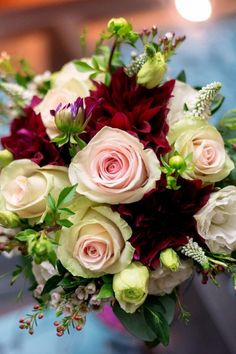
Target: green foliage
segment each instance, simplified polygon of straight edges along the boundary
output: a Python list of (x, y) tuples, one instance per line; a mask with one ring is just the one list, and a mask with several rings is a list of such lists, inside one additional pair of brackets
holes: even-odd
[(164, 297), (149, 296), (146, 300), (142, 307), (141, 307), (133, 314), (129, 314), (124, 311), (120, 307), (117, 302), (114, 306), (113, 310), (115, 314), (119, 319), (127, 330), (132, 334), (138, 338), (144, 341), (149, 343), (149, 346), (153, 346), (161, 343), (164, 345), (168, 345), (169, 341), (169, 326), (173, 320), (175, 309), (175, 301), (173, 296), (169, 295), (162, 296)]
[(186, 74), (184, 70), (183, 70), (177, 75), (176, 80), (183, 82), (184, 83), (188, 82), (187, 81), (187, 79)]
[(64, 188), (60, 193), (57, 201), (53, 198), (51, 194), (48, 195), (48, 204), (49, 210), (45, 216), (44, 221), (46, 225), (51, 226), (60, 225), (68, 228), (72, 226), (73, 225), (71, 221), (64, 217), (70, 215), (74, 215), (74, 212), (67, 207), (66, 207), (74, 198), (76, 194), (76, 189), (77, 185), (72, 185), (74, 186), (69, 186)]

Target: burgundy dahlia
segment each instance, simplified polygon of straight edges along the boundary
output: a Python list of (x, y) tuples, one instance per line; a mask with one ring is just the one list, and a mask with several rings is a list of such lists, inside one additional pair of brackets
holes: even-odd
[(11, 124), (11, 131), (10, 135), (2, 138), (1, 140), (2, 146), (10, 151), (14, 155), (14, 160), (27, 158), (31, 160), (41, 166), (48, 165), (46, 164), (64, 165), (64, 162), (60, 155), (60, 153), (55, 146), (50, 140), (47, 134), (44, 126), (41, 119), (41, 116), (36, 114), (31, 106), (24, 109), (25, 116), (13, 120)]
[(112, 76), (111, 84), (107, 87), (104, 83), (94, 83), (97, 89), (91, 92), (90, 96), (86, 100), (86, 106), (88, 107), (98, 100), (102, 99), (101, 103), (93, 112), (87, 128), (90, 138), (96, 134), (102, 127), (107, 126), (124, 130), (138, 137), (145, 147), (152, 147), (157, 154), (168, 152), (170, 148), (166, 136), (168, 132), (168, 125), (166, 121), (168, 110), (167, 105), (174, 87), (175, 80), (169, 81), (159, 87), (148, 89), (137, 84), (135, 75), (130, 78), (125, 74), (123, 69), (119, 68)]
[(206, 204), (209, 198), (211, 187), (206, 187), (202, 188), (202, 183), (199, 179), (193, 181), (181, 179), (178, 183), (181, 184), (181, 189), (174, 191), (161, 186), (157, 189), (153, 190), (149, 193), (140, 201), (135, 203), (117, 206), (117, 209), (121, 215), (129, 224), (133, 230), (133, 234), (130, 241), (135, 248), (135, 259), (150, 267), (155, 267), (159, 262), (159, 255), (161, 251), (169, 247), (177, 248), (187, 243), (187, 235), (198, 241), (202, 241), (196, 230), (196, 224), (193, 215)]

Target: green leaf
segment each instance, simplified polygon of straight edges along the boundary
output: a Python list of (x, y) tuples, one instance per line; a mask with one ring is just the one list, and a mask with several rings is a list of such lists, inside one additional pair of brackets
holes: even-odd
[(73, 289), (78, 287), (80, 285), (80, 281), (79, 280), (75, 280), (77, 281), (71, 279), (67, 277), (68, 278), (63, 278), (58, 284), (58, 286), (60, 286), (65, 290)]
[(177, 75), (176, 80), (180, 81), (184, 83), (186, 83), (187, 79), (186, 81), (186, 74), (184, 70), (183, 70)]
[(126, 313), (119, 305), (118, 303), (115, 303), (113, 310), (114, 313), (121, 322), (123, 325), (127, 330), (129, 332), (134, 336), (138, 338), (143, 341), (149, 342), (153, 342), (157, 339), (157, 335), (154, 332), (149, 326), (144, 315), (143, 309), (142, 307), (139, 309), (133, 314)]
[(26, 242), (30, 240), (33, 236), (37, 236), (38, 234), (39, 233), (32, 229), (27, 229), (25, 230), (20, 232), (15, 236), (15, 240), (16, 239), (22, 242)]
[(63, 189), (60, 194), (57, 203), (57, 208), (59, 208), (62, 204), (66, 204), (72, 201), (76, 194), (76, 189), (77, 185), (72, 185), (74, 186), (70, 186)]
[(21, 275), (23, 271), (23, 268), (21, 266), (17, 265), (15, 270), (13, 271), (11, 280), (10, 285), (12, 286)]
[(105, 283), (107, 284), (103, 284), (98, 294), (97, 298), (100, 299), (109, 298), (114, 296), (113, 288), (111, 283)]
[(211, 107), (211, 114), (213, 114), (219, 110), (223, 103), (225, 99), (225, 97), (223, 95), (219, 94), (218, 94), (214, 100)]
[(50, 278), (49, 278), (45, 284), (44, 288), (41, 294), (41, 296), (42, 296), (48, 293), (57, 287), (59, 283), (62, 279), (63, 277), (60, 275), (55, 275)]
[(75, 213), (74, 212), (67, 208), (61, 208), (57, 210), (60, 212), (66, 213), (70, 215), (75, 215)]
[(66, 275), (64, 274), (68, 271), (66, 269), (58, 259), (56, 266), (57, 266), (57, 269), (60, 275)]
[(55, 251), (53, 249), (47, 253), (47, 258), (50, 263), (54, 266), (56, 266), (57, 258)]
[(156, 311), (155, 307), (149, 304), (145, 304), (144, 309), (144, 315), (146, 320), (148, 324), (152, 329), (155, 332), (156, 336), (165, 347), (169, 344), (169, 333), (170, 329), (168, 323), (165, 318), (163, 314), (160, 312), (156, 312)]
[(59, 220), (58, 219), (57, 224), (63, 226), (67, 228), (71, 228), (69, 227), (73, 226), (73, 223), (67, 219), (61, 219), (63, 220)]
[(57, 210), (55, 200), (50, 193), (48, 196), (48, 205), (50, 209), (54, 212), (56, 212), (56, 208)]
[(83, 72), (93, 71), (94, 69), (94, 68), (85, 62), (79, 60), (75, 60), (74, 63), (78, 71)]

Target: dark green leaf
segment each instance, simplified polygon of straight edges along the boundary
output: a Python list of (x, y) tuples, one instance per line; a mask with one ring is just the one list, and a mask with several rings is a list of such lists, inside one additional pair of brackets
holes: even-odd
[(73, 223), (67, 219), (61, 219), (63, 220), (59, 220), (58, 219), (57, 224), (63, 226), (67, 228), (71, 228), (69, 227), (73, 226)]
[(59, 208), (62, 204), (66, 204), (72, 201), (76, 194), (76, 189), (77, 185), (72, 185), (74, 186), (70, 186), (63, 189), (60, 194), (58, 200), (57, 204), (57, 208)]
[(106, 284), (111, 284), (113, 280), (113, 276), (109, 275), (104, 275), (102, 278), (103, 282)]
[(154, 306), (152, 306), (149, 304), (145, 304), (144, 309), (144, 315), (146, 320), (148, 324), (152, 329), (155, 332), (156, 336), (164, 346), (167, 346), (169, 342), (169, 333), (170, 329), (168, 324), (164, 316), (161, 312), (157, 312)]
[(220, 94), (218, 94), (214, 100), (211, 107), (211, 114), (213, 114), (219, 110), (223, 103), (225, 99), (225, 97)]
[(182, 70), (177, 76), (176, 78), (177, 80), (182, 82), (185, 83), (186, 83), (186, 74), (184, 70)]
[(13, 271), (11, 280), (10, 285), (13, 285), (16, 281), (21, 275), (23, 271), (23, 268), (21, 266), (17, 265), (15, 270)]
[(42, 297), (43, 295), (48, 293), (57, 287), (59, 283), (62, 279), (62, 276), (60, 275), (54, 275), (53, 277), (49, 278), (45, 284), (44, 288), (41, 294)]
[(58, 285), (62, 287), (65, 290), (73, 289), (77, 288), (80, 284), (80, 282), (78, 279), (77, 281), (67, 278), (63, 278), (59, 283)]
[(84, 62), (79, 60), (75, 60), (74, 63), (78, 71), (83, 72), (93, 71), (94, 70), (93, 67), (88, 64)]
[(114, 314), (116, 315), (123, 325), (127, 330), (129, 332), (133, 335), (141, 340), (148, 342), (152, 342), (156, 340), (157, 336), (151, 328), (149, 327), (147, 322), (144, 316), (143, 308), (138, 309), (134, 314), (131, 314), (127, 313), (123, 310), (121, 308), (118, 303), (115, 303), (113, 310)]
[(106, 283), (105, 285), (104, 283), (100, 290), (97, 297), (99, 299), (101, 299), (113, 297), (114, 293), (113, 290), (112, 283)]
[(47, 253), (47, 258), (50, 263), (54, 266), (56, 266), (57, 258), (55, 251), (53, 249)]
[(146, 299), (145, 305), (148, 304), (154, 308), (156, 312), (161, 312), (164, 316), (168, 323), (171, 324), (173, 320), (175, 312), (176, 306), (176, 302), (172, 295), (167, 295), (163, 296), (158, 296), (160, 297), (154, 296), (148, 296), (147, 301)]
[(66, 275), (64, 274), (68, 271), (66, 269), (58, 259), (57, 264), (57, 269), (60, 275)]

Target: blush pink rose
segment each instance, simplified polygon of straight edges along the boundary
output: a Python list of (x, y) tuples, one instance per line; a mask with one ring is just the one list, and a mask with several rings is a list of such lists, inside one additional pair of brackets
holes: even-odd
[(69, 167), (69, 178), (72, 184), (78, 184), (77, 191), (79, 194), (84, 195), (91, 200), (102, 203), (116, 204), (121, 203), (131, 203), (140, 200), (149, 191), (155, 187), (156, 181), (160, 179), (161, 174), (159, 161), (153, 150), (144, 148), (143, 144), (139, 140), (123, 130), (107, 127), (103, 127), (95, 136), (84, 149), (78, 152)]

